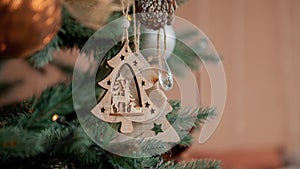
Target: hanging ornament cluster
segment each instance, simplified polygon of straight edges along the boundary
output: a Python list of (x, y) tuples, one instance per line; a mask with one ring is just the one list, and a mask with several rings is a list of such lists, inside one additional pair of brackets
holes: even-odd
[[(145, 56), (149, 59), (156, 58), (158, 65), (159, 81), (164, 90), (170, 90), (173, 86), (173, 77), (170, 69), (166, 60), (166, 56), (168, 55), (167, 50), (167, 32), (165, 28), (166, 25), (172, 25), (174, 20), (174, 12), (177, 7), (176, 0), (136, 0), (135, 2), (136, 6), (135, 11), (137, 13), (137, 17), (141, 24), (145, 26), (146, 28), (151, 29), (157, 31), (157, 43), (156, 41), (157, 48), (157, 52), (156, 56)], [(161, 36), (160, 31), (163, 30), (163, 36)], [(163, 52), (161, 52), (161, 46), (163, 46)], [(163, 45), (160, 43), (163, 42)]]
[(56, 34), (60, 26), (61, 18), (61, 5), (60, 0), (0, 0), (0, 56), (3, 58), (28, 57), (35, 52), (45, 47), (52, 39)]
[[(91, 111), (97, 118), (110, 123), (122, 123), (119, 132), (127, 136), (135, 138), (153, 138), (167, 142), (179, 142), (179, 136), (167, 119), (166, 116), (172, 109), (167, 98), (162, 90), (160, 90), (160, 85), (165, 89), (170, 89), (173, 84), (172, 74), (170, 71), (168, 66), (163, 57), (157, 57), (159, 65), (159, 69), (152, 67), (146, 60), (139, 50), (139, 28), (135, 15), (133, 19), (134, 25), (134, 36), (135, 52), (132, 51), (129, 46), (128, 29), (130, 26), (128, 19), (129, 3), (127, 2), (126, 10), (124, 4), (123, 12), (125, 17), (123, 26), (124, 30), (124, 40), (120, 50), (113, 58), (107, 61), (107, 65), (113, 70), (105, 78), (98, 83), (102, 88), (106, 90), (99, 102)], [(161, 56), (159, 50), (158, 51), (158, 56)]]
[(174, 16), (174, 11), (177, 9), (176, 0), (137, 0), (136, 3), (137, 6), (136, 11), (139, 21), (148, 28), (151, 29), (157, 30), (164, 27), (167, 23), (167, 25), (171, 25), (173, 24)]

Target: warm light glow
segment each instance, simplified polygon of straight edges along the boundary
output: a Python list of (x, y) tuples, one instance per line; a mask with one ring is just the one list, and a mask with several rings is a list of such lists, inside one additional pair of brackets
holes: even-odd
[(23, 0), (12, 0), (10, 4), (10, 10), (16, 10), (20, 8), (23, 2)]
[(33, 21), (38, 22), (40, 20), (41, 16), (41, 14), (39, 13), (38, 13), (34, 14), (34, 16), (32, 18)]
[(59, 115), (57, 114), (53, 114), (52, 119), (52, 121), (57, 121), (59, 119)]
[(47, 35), (43, 40), (43, 42), (45, 45), (49, 43), (51, 40), (52, 35)]
[(1, 43), (0, 47), (0, 51), (3, 52), (6, 50), (6, 44), (5, 43)]
[(10, 4), (8, 3), (12, 0), (2, 0), (2, 2), (1, 3), (5, 5)]
[(49, 16), (53, 15), (53, 12), (54, 14), (56, 7), (55, 9), (55, 5), (52, 5), (48, 6), (48, 7), (46, 11), (46, 14)]
[(34, 11), (42, 12), (47, 6), (51, 5), (51, 1), (53, 0), (32, 0), (31, 2), (31, 6)]
[(132, 19), (131, 15), (128, 15), (127, 18), (130, 22)]
[[(51, 41), (58, 31), (60, 27), (61, 13), (61, 0), (0, 0), (0, 31), (1, 29), (0, 36), (0, 58), (5, 57), (9, 58), (18, 57), (28, 57), (35, 52), (42, 50), (47, 44)], [(29, 34), (28, 31), (33, 31)]]
[(48, 18), (46, 21), (46, 25), (50, 26), (51, 25), (53, 24), (54, 20), (54, 18), (52, 17)]

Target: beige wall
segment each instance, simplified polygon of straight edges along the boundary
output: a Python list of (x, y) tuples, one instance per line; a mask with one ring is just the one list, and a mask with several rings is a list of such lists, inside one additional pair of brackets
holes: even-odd
[[(193, 23), (208, 35), (219, 53), (223, 58), (223, 62), (227, 79), (227, 100), (224, 115), (222, 121), (217, 130), (211, 139), (203, 145), (197, 144), (193, 145), (201, 150), (221, 150), (246, 149), (262, 147), (268, 147), (291, 146), (300, 145), (300, 56), (300, 0), (191, 0), (180, 9), (177, 14)], [(205, 73), (202, 73), (201, 84), (203, 103), (207, 105), (210, 99), (209, 90), (209, 79), (205, 78)]]

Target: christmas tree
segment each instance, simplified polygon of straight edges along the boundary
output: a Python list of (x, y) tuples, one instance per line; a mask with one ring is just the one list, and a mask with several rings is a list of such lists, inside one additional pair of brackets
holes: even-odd
[[(215, 115), (215, 110), (211, 108), (182, 108), (180, 100), (165, 100), (166, 110), (170, 110), (165, 115), (166, 119), (173, 127), (180, 140), (175, 147), (169, 150), (169, 143), (159, 140), (155, 142), (155, 146), (151, 147), (147, 142), (141, 142), (141, 147), (148, 150), (150, 154), (162, 154), (149, 157), (133, 158), (119, 156), (108, 151), (94, 142), (82, 127), (76, 113), (78, 109), (88, 112), (96, 107), (100, 112), (115, 113), (135, 113), (139, 115), (148, 113), (149, 118), (162, 107), (152, 105), (151, 98), (146, 97), (147, 90), (157, 86), (158, 82), (147, 79), (136, 79), (138, 88), (143, 88), (144, 96), (130, 101), (130, 97), (140, 95), (136, 92), (125, 94), (126, 84), (124, 91), (125, 106), (108, 105), (88, 105), (89, 98), (85, 98), (84, 90), (80, 89), (88, 87), (82, 82), (78, 91), (78, 86), (71, 83), (62, 83), (56, 84), (43, 91), (40, 96), (26, 99), (21, 102), (2, 106), (0, 110), (0, 162), (1, 168), (103, 168), (169, 168), (199, 168), (208, 169), (220, 168), (220, 162), (213, 160), (197, 160), (189, 162), (182, 162), (176, 161), (176, 157), (186, 148), (190, 146), (193, 140), (191, 133), (191, 128), (195, 128), (202, 124), (210, 117)], [(102, 19), (93, 24), (92, 17), (88, 23), (83, 22), (74, 15), (69, 15), (75, 11), (70, 9), (70, 4), (81, 5), (82, 0), (65, 0), (67, 10), (62, 8), (60, 3), (42, 2), (36, 6), (37, 1), (33, 0), (24, 2), (9, 0), (0, 3), (0, 8), (3, 12), (3, 18), (12, 19), (10, 24), (4, 19), (0, 22), (2, 29), (7, 25), (6, 33), (10, 26), (14, 26), (13, 22), (19, 21), (16, 17), (21, 18), (22, 14), (14, 11), (22, 11), (28, 14), (33, 11), (30, 21), (35, 20), (44, 21), (47, 26), (54, 24), (53, 19), (60, 20), (61, 15), (61, 25), (51, 31), (57, 32), (56, 36), (51, 32), (47, 34), (38, 34), (42, 39), (39, 44), (23, 51), (20, 46), (21, 42), (9, 41), (0, 41), (1, 57), (0, 66), (5, 63), (7, 57), (23, 57), (31, 55), (27, 60), (36, 71), (42, 71), (44, 66), (48, 64), (54, 65), (66, 73), (72, 74), (74, 68), (53, 62), (53, 52), (62, 49), (82, 48), (87, 40), (96, 32), (95, 28), (122, 16), (120, 5), (112, 1), (108, 1), (103, 4), (94, 4), (97, 8), (106, 5), (106, 12)], [(96, 80), (103, 88), (94, 83), (98, 102), (102, 97), (106, 97), (104, 88), (108, 89), (110, 86), (124, 83), (123, 75), (119, 72), (112, 72), (105, 62), (101, 62), (97, 74)], [(178, 41), (173, 52), (182, 57), (183, 61), (192, 69), (196, 69), (200, 64), (199, 56), (184, 44)], [(112, 129), (120, 129), (124, 132), (130, 133), (132, 129), (131, 123), (128, 129), (122, 130), (122, 123), (126, 122), (122, 118), (109, 125), (98, 125), (96, 135), (102, 135), (103, 140), (99, 140), (104, 144), (112, 139)], [(117, 43), (109, 52), (101, 54), (113, 68), (116, 63), (127, 59), (131, 68), (137, 65), (142, 66), (143, 62), (136, 62), (132, 59), (120, 56), (117, 62), (113, 57), (118, 55), (123, 43)], [(0, 82), (0, 95), (14, 87), (15, 82)], [(89, 115), (78, 115), (92, 124), (97, 119), (91, 113), (98, 114), (92, 111)], [(74, 93), (81, 96), (82, 104), (74, 106), (73, 101)], [(203, 59), (217, 61), (216, 57), (203, 53)], [(37, 12), (42, 13), (52, 12), (53, 15), (41, 19)], [(110, 40), (105, 37), (99, 37), (103, 46), (108, 44)], [(113, 148), (126, 152), (128, 148), (120, 144)], [(153, 132), (156, 136), (159, 132), (159, 124), (154, 123)], [(133, 39), (129, 38), (128, 44), (131, 51), (134, 47)], [(94, 50), (99, 50), (88, 46), (90, 50), (82, 52), (88, 55)], [(149, 108), (147, 112), (141, 112), (139, 107)], [(111, 79), (109, 74), (116, 74), (117, 78)], [(10, 49), (20, 47), (17, 53)], [(176, 3), (180, 5), (185, 1), (180, 0)], [(89, 78), (87, 74), (82, 74), (84, 78)], [(127, 68), (119, 68), (126, 71), (131, 69)], [(31, 7), (25, 4), (32, 2)], [(97, 1), (90, 1), (91, 5)], [(26, 38), (22, 43), (26, 44)], [(92, 16), (96, 14), (91, 11)], [(29, 22), (26, 18), (24, 22)], [(35, 28), (38, 30), (43, 28)]]

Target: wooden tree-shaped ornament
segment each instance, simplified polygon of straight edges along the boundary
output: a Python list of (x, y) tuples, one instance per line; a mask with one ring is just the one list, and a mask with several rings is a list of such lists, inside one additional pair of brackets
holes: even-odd
[[(164, 114), (164, 123), (168, 123), (165, 127), (171, 127), (177, 142), (179, 138), (176, 132), (167, 121), (164, 113), (166, 111), (170, 112), (172, 109), (162, 91), (159, 90), (157, 83), (157, 76), (153, 69), (141, 55), (132, 52), (127, 42), (124, 42), (121, 49), (116, 56), (106, 62), (112, 69), (109, 75), (98, 83), (103, 88), (106, 90), (100, 101), (91, 111), (96, 117), (106, 122), (115, 123), (121, 122), (120, 132), (129, 135), (137, 135), (133, 132), (143, 133), (144, 132), (153, 132), (156, 136), (158, 131), (145, 131), (135, 130), (132, 123), (139, 123), (141, 124), (152, 123)], [(144, 134), (145, 136), (149, 136), (149, 134)]]
[(106, 62), (113, 69), (111, 73), (104, 79), (98, 83), (102, 88), (106, 89), (106, 93), (104, 95), (101, 99), (99, 103), (92, 111), (92, 113), (101, 119), (105, 121), (114, 123), (121, 122), (121, 133), (129, 133), (133, 132), (132, 121), (139, 122), (144, 122), (156, 117), (160, 111), (155, 111), (155, 107), (151, 106), (152, 103), (145, 91), (153, 86), (148, 80), (141, 76), (136, 75), (141, 69), (145, 68), (146, 65), (137, 58), (130, 49), (127, 43), (128, 42), (124, 42), (121, 49), (116, 56)]

